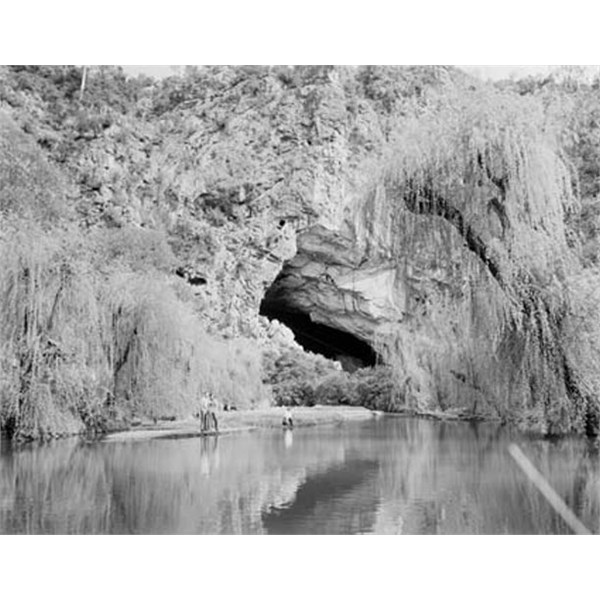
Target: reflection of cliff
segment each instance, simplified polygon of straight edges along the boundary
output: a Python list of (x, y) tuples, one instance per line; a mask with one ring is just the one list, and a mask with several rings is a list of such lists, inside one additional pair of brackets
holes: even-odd
[(344, 534), (370, 530), (374, 522), (378, 499), (377, 489), (374, 485), (379, 465), (375, 460), (355, 459), (334, 466), (307, 478), (299, 487), (293, 501), (281, 507), (275, 507), (263, 513), (262, 522), (267, 533), (276, 534)]

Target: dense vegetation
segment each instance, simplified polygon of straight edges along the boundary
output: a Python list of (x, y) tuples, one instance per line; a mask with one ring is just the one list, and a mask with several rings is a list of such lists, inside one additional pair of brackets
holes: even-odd
[(264, 358), (265, 382), (272, 386), (273, 398), (276, 405), (289, 406), (313, 406), (317, 404), (334, 405), (343, 404), (367, 407), (371, 409), (392, 411), (406, 404), (406, 400), (403, 396), (403, 390), (394, 389), (392, 371), (388, 366), (382, 365), (372, 368), (358, 369), (352, 373), (343, 371), (339, 365), (318, 355), (302, 351), (298, 348), (289, 348), (284, 350), (266, 350)]
[[(388, 147), (370, 199), (366, 203), (371, 231), (390, 228), (399, 261), (407, 254), (407, 243), (431, 244), (437, 259), (456, 275), (450, 289), (430, 293), (410, 322), (382, 342), (387, 359), (402, 382), (410, 374), (424, 374), (413, 381), (415, 404), (434, 397), (440, 408), (471, 405), (473, 413), (488, 412), (550, 434), (597, 428), (599, 392), (597, 374), (600, 358), (596, 341), (598, 272), (589, 248), (598, 242), (586, 219), (593, 205), (597, 173), (580, 150), (590, 151), (590, 130), (580, 122), (574, 132), (573, 123), (530, 96), (522, 97), (487, 89), (436, 98), (427, 112), (403, 125)], [(576, 191), (580, 182), (586, 198), (584, 214)], [(578, 145), (563, 142), (568, 134), (578, 136)], [(581, 118), (581, 106), (571, 109)]]
[(195, 412), (200, 394), (209, 391), (235, 406), (249, 406), (263, 401), (260, 358), (244, 340), (226, 340), (207, 334), (197, 317), (189, 290), (174, 273), (175, 258), (164, 233), (158, 229), (128, 228), (81, 228), (67, 201), (67, 186), (57, 171), (44, 157), (38, 147), (4, 117), (0, 150), (0, 196), (2, 203), (0, 249), (0, 366), (0, 426), (14, 438), (29, 439), (105, 428), (127, 423), (135, 414), (156, 417), (186, 416)]
[[(140, 415), (157, 418), (193, 414), (200, 393), (210, 391), (232, 406), (250, 406), (271, 400), (279, 404), (350, 403), (388, 410), (466, 409), (473, 414), (494, 415), (550, 434), (597, 428), (600, 389), (599, 273), (600, 249), (600, 83), (573, 71), (561, 71), (551, 77), (484, 85), (455, 70), (443, 68), (223, 67), (191, 68), (160, 82), (126, 77), (119, 68), (99, 67), (86, 71), (76, 67), (9, 67), (0, 70), (0, 428), (25, 439), (111, 427)], [(260, 298), (294, 248), (288, 220), (300, 228), (315, 221), (313, 172), (323, 170), (332, 181), (346, 176), (333, 153), (336, 136), (346, 136), (347, 165), (370, 176), (356, 208), (363, 226), (357, 229), (367, 247), (371, 238), (386, 238), (400, 275), (410, 267), (444, 273), (445, 285), (431, 284), (408, 295), (408, 318), (374, 343), (387, 365), (345, 374), (330, 360), (306, 353), (257, 317)]]

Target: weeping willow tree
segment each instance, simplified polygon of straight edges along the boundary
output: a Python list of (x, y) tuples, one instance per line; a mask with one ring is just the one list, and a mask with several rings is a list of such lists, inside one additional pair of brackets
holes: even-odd
[[(596, 402), (575, 366), (567, 336), (574, 307), (571, 279), (580, 269), (576, 254), (567, 241), (564, 215), (577, 208), (576, 187), (551, 125), (536, 102), (483, 90), (474, 90), (440, 100), (421, 116), (400, 122), (368, 196), (361, 207), (365, 235), (384, 235), (411, 294), (408, 316), (395, 333), (381, 341), (382, 350), (396, 370), (399, 384), (412, 389), (412, 401), (418, 409), (435, 399), (440, 407), (468, 405), (475, 413), (485, 404), (488, 409), (547, 432), (582, 430), (590, 403)], [(429, 281), (441, 280), (440, 284), (414, 290), (413, 282), (416, 271), (427, 274)]]
[(186, 416), (198, 411), (198, 398), (208, 391), (223, 402), (241, 408), (260, 403), (264, 395), (261, 379), (261, 358), (251, 343), (243, 340), (220, 340), (208, 335), (201, 326), (191, 307), (179, 300), (174, 290), (163, 282), (146, 276), (119, 273), (110, 281), (106, 291), (111, 334), (110, 367), (113, 374), (112, 395), (120, 409), (156, 417), (164, 415)]
[(1, 317), (0, 330), (2, 371), (0, 416), (2, 426), (12, 434), (23, 437), (38, 437), (44, 432), (77, 432), (84, 423), (79, 416), (84, 407), (91, 413), (100, 401), (99, 392), (108, 378), (108, 365), (103, 350), (102, 316), (96, 297), (96, 287), (92, 275), (69, 235), (49, 236), (32, 226), (6, 232), (0, 248), (0, 303)]
[[(168, 275), (155, 270), (132, 271), (121, 261), (112, 264), (97, 256), (92, 235), (84, 236), (75, 228), (69, 230), (55, 229), (48, 233), (28, 222), (18, 222), (11, 227), (4, 223), (0, 249), (0, 427), (16, 438), (33, 439), (105, 428), (110, 423), (125, 422), (133, 416), (186, 416), (195, 412), (200, 394), (210, 390), (235, 405), (260, 401), (262, 393), (260, 359), (254, 349), (215, 339), (204, 331), (190, 303), (185, 301)], [(237, 386), (235, 390), (223, 389), (222, 379)]]

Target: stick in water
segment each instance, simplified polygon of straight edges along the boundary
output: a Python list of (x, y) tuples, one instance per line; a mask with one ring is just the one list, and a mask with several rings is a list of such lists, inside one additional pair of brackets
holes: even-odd
[(508, 449), (511, 456), (529, 479), (549, 503), (559, 514), (574, 532), (579, 535), (590, 535), (591, 533), (583, 524), (530, 461), (516, 444), (511, 444)]

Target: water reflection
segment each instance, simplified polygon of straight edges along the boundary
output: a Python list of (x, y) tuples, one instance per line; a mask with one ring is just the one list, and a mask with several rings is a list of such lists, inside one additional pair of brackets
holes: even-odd
[(13, 449), (3, 441), (0, 452), (0, 533), (476, 533), (571, 533), (519, 470), (505, 450), (513, 438), (587, 527), (597, 533), (600, 526), (600, 469), (597, 449), (586, 440), (566, 439), (555, 442), (518, 438), (495, 426), (388, 418), (367, 423), (286, 431), (261, 431), (233, 436), (114, 443), (70, 441)]
[(341, 464), (336, 464), (324, 470), (309, 476), (299, 485), (292, 501), (279, 507), (272, 507), (263, 513), (262, 520), (266, 533), (275, 534), (343, 534), (349, 532), (369, 532), (374, 525), (378, 503), (378, 495), (374, 487), (378, 470), (377, 460), (351, 459)]
[(293, 443), (293, 432), (289, 429), (286, 428), (283, 433), (284, 437), (284, 445), (286, 449), (292, 447)]

